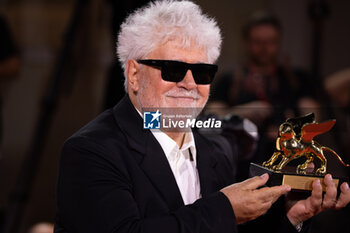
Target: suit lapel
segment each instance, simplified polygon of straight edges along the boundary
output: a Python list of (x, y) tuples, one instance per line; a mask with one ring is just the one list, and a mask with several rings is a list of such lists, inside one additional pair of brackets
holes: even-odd
[(210, 194), (218, 190), (215, 190), (215, 183), (217, 178), (217, 174), (215, 172), (215, 167), (217, 162), (215, 158), (213, 156), (213, 151), (211, 147), (209, 146), (207, 141), (202, 138), (198, 133), (194, 132), (194, 136), (196, 145), (197, 153), (197, 167), (199, 175), (200, 182), (201, 192), (202, 197), (205, 197)]
[(177, 209), (184, 205), (184, 203), (179, 189), (167, 159), (161, 147), (152, 134), (149, 138), (148, 136), (146, 155), (142, 161), (141, 166), (144, 171), (156, 188), (161, 194), (163, 198), (168, 204), (171, 210)]
[(144, 172), (151, 182), (161, 195), (171, 210), (177, 209), (184, 205), (178, 186), (167, 159), (160, 145), (151, 132), (143, 129), (142, 119), (132, 104), (127, 95), (122, 100), (113, 110), (116, 121), (119, 126), (125, 135), (128, 141), (130, 149), (139, 152), (137, 153), (132, 153)]

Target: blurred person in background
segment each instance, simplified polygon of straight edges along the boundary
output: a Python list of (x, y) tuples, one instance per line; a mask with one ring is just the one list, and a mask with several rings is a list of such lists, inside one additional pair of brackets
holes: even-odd
[(338, 141), (342, 146), (344, 157), (346, 161), (350, 160), (350, 144), (348, 143), (348, 139), (350, 135), (350, 67), (345, 69), (341, 70), (332, 74), (325, 78), (324, 87), (326, 91), (330, 97), (332, 101), (334, 111), (337, 115), (337, 119), (338, 123), (337, 122), (338, 134)]
[(339, 106), (345, 108), (350, 114), (350, 68), (347, 68), (332, 74), (326, 78), (325, 79), (324, 85), (327, 92), (330, 96), (333, 102), (337, 103)]
[(247, 118), (255, 123), (259, 130), (260, 137), (254, 158), (249, 157), (240, 158), (241, 168), (239, 179), (245, 179), (248, 175), (248, 166), (251, 161), (257, 162), (261, 162), (267, 159), (273, 152), (278, 130), (278, 126), (289, 117), (306, 114), (310, 109), (317, 109), (318, 104), (314, 97), (314, 92), (311, 81), (311, 76), (299, 69), (292, 69), (286, 60), (283, 62), (279, 61), (282, 35), (282, 28), (280, 22), (274, 15), (264, 12), (257, 12), (243, 28), (243, 36), (245, 49), (247, 57), (247, 61), (243, 67), (236, 69), (233, 73), (225, 74), (213, 83), (207, 110), (222, 116), (228, 114), (235, 114)]

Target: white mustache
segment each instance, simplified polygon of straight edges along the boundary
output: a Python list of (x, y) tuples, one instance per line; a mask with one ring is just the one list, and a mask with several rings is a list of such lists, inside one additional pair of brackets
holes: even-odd
[(190, 90), (188, 91), (180, 89), (176, 89), (174, 90), (170, 90), (164, 94), (165, 96), (170, 97), (182, 97), (187, 98), (200, 99), (202, 96), (195, 90)]

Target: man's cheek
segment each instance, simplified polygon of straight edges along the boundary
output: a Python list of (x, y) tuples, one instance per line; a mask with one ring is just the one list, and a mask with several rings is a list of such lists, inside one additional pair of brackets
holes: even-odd
[(205, 99), (207, 99), (209, 95), (210, 89), (210, 85), (206, 85), (201, 88), (199, 90), (200, 95)]

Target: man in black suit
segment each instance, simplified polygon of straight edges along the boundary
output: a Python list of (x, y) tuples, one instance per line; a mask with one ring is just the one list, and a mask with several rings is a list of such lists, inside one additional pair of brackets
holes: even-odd
[[(202, 14), (200, 8), (192, 2), (184, 1), (161, 1), (152, 3), (130, 15), (123, 24), (118, 39), (118, 55), (125, 71), (127, 96), (113, 108), (104, 112), (68, 139), (63, 147), (57, 186), (57, 207), (55, 232), (94, 233), (112, 232), (125, 233), (135, 232), (156, 233), (213, 233), (236, 232), (236, 225), (252, 220), (264, 214), (279, 197), (289, 191), (290, 187), (285, 185), (281, 186), (258, 188), (267, 182), (268, 176), (255, 177), (240, 183), (233, 184), (232, 170), (226, 157), (199, 133), (174, 130), (157, 132), (143, 129), (143, 113), (146, 108), (156, 108), (169, 109), (175, 114), (182, 107), (202, 109), (208, 99), (210, 84), (214, 77), (217, 67), (213, 64), (219, 55), (221, 40), (220, 32), (215, 21)], [(328, 208), (345, 206), (350, 200), (349, 188), (343, 183), (340, 198), (336, 199), (336, 189), (329, 175), (326, 179), (327, 192), (322, 201), (322, 189), (319, 182), (314, 182), (312, 195), (308, 199), (294, 203), (282, 217), (282, 232), (294, 232), (303, 222), (322, 210)]]

